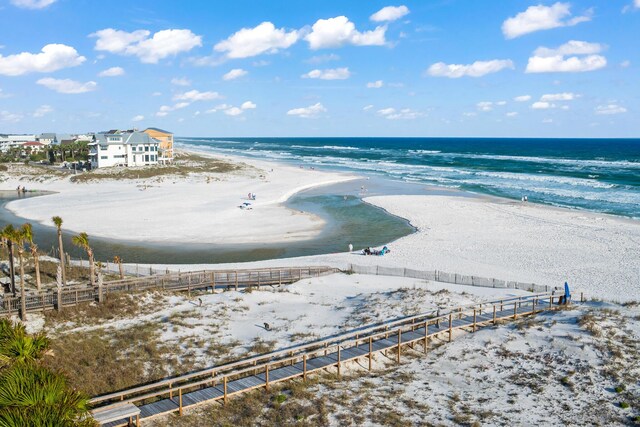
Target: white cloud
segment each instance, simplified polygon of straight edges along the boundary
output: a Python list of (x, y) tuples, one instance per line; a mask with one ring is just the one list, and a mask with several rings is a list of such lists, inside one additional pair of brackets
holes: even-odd
[(552, 101), (550, 102), (557, 101), (570, 101), (580, 97), (580, 95), (572, 93), (565, 92), (565, 93), (550, 94), (546, 94), (542, 96), (540, 100), (543, 101)]
[(309, 43), (309, 47), (314, 50), (328, 48), (336, 48), (348, 44), (359, 46), (378, 46), (386, 44), (385, 38), (386, 26), (380, 26), (371, 31), (360, 32), (355, 29), (355, 24), (350, 21), (345, 15), (327, 19), (319, 19), (313, 24), (311, 32), (305, 36), (305, 40)]
[(532, 97), (529, 95), (521, 95), (523, 96), (518, 96), (514, 97), (514, 101), (519, 102), (525, 102), (530, 101)]
[(363, 106), (363, 111), (367, 111), (373, 108), (374, 106), (370, 104), (368, 106), (367, 104), (364, 108)]
[(288, 115), (296, 116), (304, 118), (314, 118), (327, 111), (327, 109), (319, 102), (315, 104), (307, 107), (305, 107), (292, 109), (287, 112), (287, 116)]
[(295, 30), (288, 32), (283, 28), (276, 29), (273, 23), (269, 22), (264, 22), (253, 28), (244, 28), (238, 31), (228, 38), (216, 44), (213, 48), (219, 52), (225, 52), (227, 57), (232, 58), (245, 58), (255, 56), (266, 53), (276, 53), (281, 49), (285, 49), (297, 42), (300, 36), (299, 32)]
[(97, 75), (100, 77), (112, 77), (121, 76), (125, 74), (125, 70), (123, 68), (119, 67), (112, 67), (102, 71)]
[(543, 57), (549, 57), (573, 55), (587, 55), (601, 53), (607, 46), (597, 43), (591, 43), (583, 41), (572, 40), (554, 49), (539, 46), (534, 52), (534, 56)]
[(243, 114), (243, 110), (237, 107), (231, 107), (231, 108), (224, 110), (224, 113), (231, 116), (237, 116)]
[(54, 111), (54, 109), (49, 105), (42, 105), (36, 109), (33, 114), (33, 117), (42, 117)]
[[(630, 67), (631, 63), (629, 60), (626, 60), (622, 62), (621, 61), (620, 66), (622, 68), (626, 68)], [(637, 0), (639, 1), (640, 1), (640, 0)]]
[(375, 22), (394, 21), (403, 17), (410, 13), (409, 9), (406, 6), (402, 5), (397, 7), (393, 6), (388, 6), (383, 8), (377, 12), (370, 16), (370, 19)]
[(233, 80), (239, 78), (248, 74), (249, 73), (245, 70), (239, 68), (237, 69), (233, 69), (223, 75), (223, 80)]
[(240, 108), (243, 110), (252, 109), (258, 108), (257, 107), (257, 105), (251, 101), (247, 101), (243, 103)]
[(93, 33), (89, 36), (97, 38), (95, 49), (99, 51), (105, 51), (116, 54), (132, 56), (136, 56), (144, 63), (156, 63), (161, 59), (183, 52), (189, 51), (195, 47), (202, 45), (202, 37), (196, 35), (187, 29), (172, 29), (162, 30), (155, 33), (150, 37), (150, 31), (144, 30), (139, 30), (129, 33), (129, 32), (108, 28)]
[(42, 9), (47, 7), (56, 2), (58, 0), (11, 0), (11, 4), (18, 7), (22, 8), (31, 9)]
[(205, 101), (219, 99), (223, 97), (217, 92), (210, 91), (202, 92), (196, 90), (192, 90), (187, 92), (181, 93), (174, 95), (173, 99), (176, 100), (191, 102), (200, 101)]
[(640, 0), (634, 0), (634, 5), (636, 8), (640, 8)]
[(191, 85), (191, 81), (185, 77), (181, 78), (172, 78), (171, 80), (171, 84), (178, 86), (182, 86), (184, 87), (189, 86)]
[(605, 67), (608, 64), (606, 58), (600, 55), (591, 55), (584, 57), (578, 57), (574, 56), (565, 59), (563, 56), (543, 57), (534, 56), (529, 58), (528, 64), (526, 69), (526, 73), (572, 72), (585, 72), (597, 70)]
[(505, 69), (514, 69), (514, 63), (510, 60), (492, 60), (488, 61), (477, 61), (472, 64), (467, 65), (459, 64), (446, 64), (442, 62), (436, 63), (429, 67), (427, 71), (431, 76), (439, 77), (458, 78), (465, 76), (474, 77), (480, 77), (491, 73), (495, 73)]
[(0, 121), (7, 122), (11, 122), (13, 123), (18, 122), (24, 117), (20, 114), (13, 113), (6, 111), (0, 111)]
[(75, 48), (62, 44), (48, 44), (42, 48), (41, 53), (36, 53), (24, 52), (17, 54), (5, 56), (0, 55), (0, 75), (17, 76), (33, 72), (53, 72), (65, 68), (77, 66), (83, 63), (87, 59), (83, 56), (80, 56)]
[[(555, 49), (540, 47), (535, 50), (533, 56), (529, 58), (526, 73), (565, 72), (583, 72), (596, 70), (605, 67), (607, 63), (606, 57), (597, 54), (604, 50), (607, 47), (598, 43), (592, 43), (581, 41), (572, 40)], [(566, 57), (569, 55), (579, 55)]]
[(550, 6), (539, 5), (535, 6), (531, 6), (525, 11), (505, 20), (502, 26), (503, 35), (508, 39), (512, 39), (523, 35), (542, 30), (546, 30), (560, 27), (573, 26), (591, 20), (592, 10), (586, 11), (584, 15), (571, 18), (570, 4), (558, 2)]
[(520, 113), (516, 112), (507, 112), (505, 115), (508, 117), (514, 117), (518, 115)]
[(463, 115), (467, 117), (473, 117), (477, 116), (477, 113), (475, 112), (464, 112)]
[(493, 102), (485, 101), (481, 102), (478, 102), (476, 105), (477, 109), (484, 112), (492, 111), (493, 109)]
[(79, 94), (89, 92), (95, 90), (97, 86), (97, 83), (93, 81), (89, 81), (84, 83), (68, 79), (56, 79), (48, 77), (37, 80), (37, 83), (57, 92), (67, 94)]
[(326, 62), (335, 61), (339, 60), (340, 56), (336, 54), (332, 53), (333, 54), (320, 55), (314, 56), (303, 62), (305, 62), (311, 64), (318, 64)]
[(423, 115), (425, 114), (408, 108), (397, 110), (393, 108), (386, 108), (384, 109), (378, 110), (378, 114), (383, 117), (390, 120), (410, 120), (425, 116)]
[(150, 95), (153, 96), (161, 96), (162, 94), (161, 92), (157, 91), (155, 92), (154, 92)]
[(144, 120), (145, 117), (142, 115), (138, 115), (134, 116), (131, 120), (133, 122), (138, 122)]
[(155, 115), (158, 117), (164, 117), (168, 115), (168, 112), (162, 111), (158, 111)]
[(539, 101), (534, 103), (531, 106), (532, 109), (541, 110), (556, 108), (556, 105), (549, 102)]
[(613, 115), (625, 113), (627, 112), (627, 109), (617, 104), (608, 104), (606, 105), (601, 105), (596, 107), (595, 109), (595, 113), (599, 115)]
[(344, 68), (328, 69), (323, 70), (317, 69), (311, 71), (301, 76), (303, 78), (307, 78), (327, 80), (341, 80), (348, 79), (351, 74), (348, 68)]
[(366, 86), (368, 88), (379, 88), (383, 87), (384, 84), (382, 80), (378, 80), (374, 82), (368, 82)]
[(495, 104), (498, 106), (503, 106), (507, 104), (507, 102), (505, 101), (497, 101)]

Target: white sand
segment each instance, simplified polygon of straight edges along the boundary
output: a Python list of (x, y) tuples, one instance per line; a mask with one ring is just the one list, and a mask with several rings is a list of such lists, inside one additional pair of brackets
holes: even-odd
[[(377, 196), (366, 200), (410, 221), (419, 231), (390, 244), (391, 252), (383, 257), (344, 253), (237, 264), (224, 264), (216, 267), (277, 266), (315, 264), (325, 264), (344, 268), (350, 263), (362, 265), (376, 265), (440, 271), (561, 287), (567, 280), (575, 291), (585, 291), (587, 296), (619, 301), (640, 300), (640, 222), (607, 215), (549, 207), (530, 203), (524, 204), (495, 198), (438, 196)], [(196, 268), (216, 268), (212, 266), (200, 265)]]
[[(252, 168), (240, 173), (213, 174), (209, 184), (203, 176), (141, 180), (113, 180), (79, 184), (66, 179), (27, 185), (40, 191), (54, 191), (58, 194), (12, 201), (6, 207), (15, 214), (31, 221), (52, 225), (50, 219), (54, 214), (63, 218), (65, 229), (77, 232), (86, 232), (91, 236), (147, 242), (186, 242), (228, 244), (252, 242), (277, 242), (310, 239), (320, 232), (324, 223), (319, 217), (286, 208), (281, 204), (300, 190), (346, 181), (355, 177), (346, 174), (324, 172), (256, 161), (250, 161)], [(17, 177), (2, 182), (2, 189), (13, 190), (19, 185), (26, 184)], [(251, 209), (243, 210), (238, 207), (245, 202), (251, 203)], [(243, 160), (226, 156), (215, 156), (238, 162)], [(250, 192), (257, 195), (256, 201), (247, 199)]]

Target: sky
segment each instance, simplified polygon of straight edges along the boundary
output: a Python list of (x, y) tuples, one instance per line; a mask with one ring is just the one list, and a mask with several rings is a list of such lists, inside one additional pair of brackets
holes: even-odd
[(159, 127), (181, 136), (415, 136), (540, 137), (640, 137), (640, 0), (576, 0), (572, 1), (514, 0), (419, 0), (395, 2), (372, 0), (287, 0), (186, 1), (0, 0), (0, 133), (96, 132), (108, 129)]

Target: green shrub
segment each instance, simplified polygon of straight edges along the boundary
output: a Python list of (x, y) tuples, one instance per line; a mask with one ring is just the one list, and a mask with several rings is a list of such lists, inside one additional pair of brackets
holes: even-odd
[(626, 409), (630, 407), (629, 403), (628, 403), (624, 401), (623, 401), (619, 403), (619, 405), (622, 409)]

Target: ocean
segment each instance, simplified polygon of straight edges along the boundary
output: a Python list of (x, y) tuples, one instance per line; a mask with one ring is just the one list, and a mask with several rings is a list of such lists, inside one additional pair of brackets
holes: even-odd
[(500, 138), (204, 138), (176, 137), (176, 146), (283, 162), (310, 167), (358, 172), (362, 174), (381, 176), (389, 179), (457, 189), (519, 200), (526, 195), (529, 201), (563, 207), (593, 211), (640, 219), (640, 139), (522, 139)]

